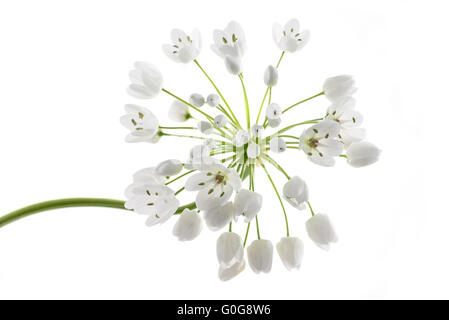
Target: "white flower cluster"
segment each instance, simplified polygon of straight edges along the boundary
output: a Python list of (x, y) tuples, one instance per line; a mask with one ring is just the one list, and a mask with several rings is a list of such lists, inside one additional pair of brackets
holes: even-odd
[[(126, 190), (126, 208), (148, 216), (147, 225), (151, 226), (165, 222), (173, 216), (178, 216), (172, 232), (181, 241), (194, 240), (201, 232), (203, 219), (209, 230), (216, 231), (228, 227), (228, 231), (221, 234), (217, 241), (217, 255), (219, 263), (219, 278), (224, 281), (233, 278), (245, 268), (245, 249), (251, 225), (256, 225), (257, 237), (246, 249), (246, 258), (251, 269), (256, 273), (267, 273), (271, 271), (274, 247), (271, 241), (260, 237), (259, 217), (268, 218), (264, 212), (274, 210), (262, 208), (263, 196), (255, 190), (256, 172), (263, 171), (280, 203), (280, 217), (285, 220), (286, 236), (281, 238), (276, 245), (277, 253), (287, 270), (299, 269), (302, 261), (305, 246), (300, 238), (291, 236), (284, 200), (297, 210), (310, 209), (311, 217), (304, 223), (310, 239), (320, 248), (327, 250), (338, 240), (328, 215), (313, 212), (309, 197), (309, 188), (302, 178), (290, 175), (272, 156), (292, 149), (302, 151), (312, 163), (327, 167), (334, 166), (338, 158), (344, 158), (353, 168), (366, 166), (378, 161), (380, 151), (376, 146), (364, 140), (367, 132), (361, 127), (363, 117), (355, 108), (355, 82), (351, 76), (345, 75), (328, 78), (319, 93), (288, 106), (284, 106), (272, 101), (272, 93), (279, 80), (279, 67), (285, 54), (297, 52), (306, 45), (310, 37), (309, 31), (301, 31), (297, 19), (291, 19), (283, 27), (276, 23), (273, 27), (273, 40), (282, 52), (277, 64), (269, 65), (265, 70), (263, 80), (266, 87), (262, 103), (255, 108), (249, 102), (244, 82), (242, 60), (247, 48), (245, 33), (237, 22), (230, 22), (226, 28), (214, 31), (212, 49), (223, 61), (229, 73), (238, 77), (241, 83), (244, 99), (244, 109), (233, 109), (211, 77), (197, 59), (201, 52), (202, 40), (199, 31), (195, 30), (189, 34), (175, 28), (171, 33), (171, 44), (163, 44), (163, 50), (168, 57), (178, 63), (195, 63), (216, 91), (205, 96), (199, 93), (193, 93), (185, 99), (163, 88), (162, 74), (155, 66), (144, 62), (136, 62), (129, 75), (131, 82), (127, 93), (138, 99), (152, 99), (162, 91), (174, 99), (168, 110), (169, 118), (176, 122), (194, 121), (193, 126), (162, 126), (152, 112), (145, 107), (129, 104), (125, 106), (126, 115), (122, 116), (121, 122), (130, 132), (126, 137), (126, 142), (145, 142), (156, 143), (163, 137), (201, 140), (202, 144), (195, 144), (183, 161), (172, 159), (161, 162), (155, 167), (146, 168), (134, 174), (132, 183)], [(301, 104), (321, 96), (327, 97), (331, 105), (318, 118), (298, 122), (295, 116), (285, 117), (284, 114)], [(287, 178), (280, 193), (267, 168), (267, 164), (280, 172)], [(195, 201), (181, 206), (176, 196), (184, 191), (196, 193)], [(244, 238), (237, 234), (231, 227), (240, 220), (247, 224)], [(246, 123), (241, 123), (234, 111), (245, 112)], [(268, 135), (268, 129), (280, 127), (284, 121), (290, 123)], [(290, 132), (300, 126), (306, 127), (300, 135)], [(258, 116), (251, 123), (251, 116), (254, 112)], [(185, 178), (178, 188), (171, 188)], [(248, 180), (248, 188), (241, 187)]]

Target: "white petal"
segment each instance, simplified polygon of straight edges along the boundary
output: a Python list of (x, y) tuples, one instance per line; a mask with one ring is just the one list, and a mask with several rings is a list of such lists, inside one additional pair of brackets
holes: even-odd
[(214, 178), (215, 177), (202, 172), (200, 173), (194, 174), (194, 175), (188, 178), (185, 184), (185, 187), (187, 191), (195, 191), (200, 190), (212, 184)]
[(245, 189), (241, 189), (237, 194), (234, 201), (234, 215), (237, 217), (241, 215), (245, 216), (245, 222), (249, 222), (257, 215), (261, 208), (263, 200), (262, 196), (258, 193)]
[(209, 94), (207, 98), (207, 102), (209, 106), (214, 107), (215, 107), (220, 103), (220, 99), (218, 95), (214, 94)]
[(196, 211), (185, 209), (181, 214), (176, 223), (173, 229), (173, 234), (181, 241), (188, 241), (192, 240), (197, 237), (200, 233), (202, 228), (202, 223), (201, 219), (199, 215)]
[(271, 65), (267, 67), (264, 74), (264, 83), (268, 86), (272, 87), (276, 85), (278, 81), (278, 69)]
[(177, 174), (181, 171), (183, 167), (182, 163), (178, 160), (174, 159), (170, 159), (159, 163), (159, 164), (156, 168), (156, 173), (162, 176), (172, 176)]
[(214, 185), (212, 184), (202, 189), (198, 193), (196, 199), (196, 204), (198, 209), (201, 210), (207, 211), (222, 205), (227, 201), (228, 201), (232, 194), (233, 190), (231, 186), (227, 185), (226, 186), (220, 185)]
[(273, 253), (273, 246), (270, 240), (255, 240), (247, 247), (248, 262), (252, 270), (257, 274), (261, 272), (266, 273), (271, 272)]
[(270, 150), (274, 152), (275, 153), (281, 153), (286, 151), (286, 143), (284, 139), (276, 137), (275, 137), (270, 140)]
[(245, 268), (245, 261), (243, 260), (238, 262), (237, 262), (233, 265), (227, 268), (219, 267), (219, 279), (222, 281), (227, 281), (233, 278), (242, 272)]
[(240, 73), (241, 71), (241, 62), (240, 58), (236, 57), (233, 57), (229, 55), (225, 57), (225, 65), (229, 73), (236, 75)]
[(372, 143), (365, 141), (354, 143), (349, 146), (346, 154), (348, 163), (354, 167), (361, 167), (369, 165), (374, 163), (378, 161), (381, 152), (379, 148)]
[(201, 94), (197, 93), (192, 93), (189, 98), (189, 102), (193, 105), (197, 107), (202, 107), (204, 105), (205, 101), (204, 97)]
[(329, 250), (330, 243), (335, 243), (338, 239), (334, 229), (327, 215), (323, 214), (316, 214), (306, 222), (306, 229), (309, 236), (315, 244), (324, 250)]
[(280, 106), (279, 105), (275, 103), (271, 103), (267, 108), (266, 111), (266, 115), (268, 119), (272, 120), (279, 119), (282, 114), (282, 110)]
[(293, 237), (283, 237), (280, 241), (276, 246), (279, 255), (284, 265), (289, 271), (299, 269), (301, 265), (304, 252), (304, 247), (303, 243), (299, 238)]
[(247, 154), (248, 158), (253, 159), (255, 159), (259, 157), (260, 155), (260, 146), (254, 143), (249, 143), (247, 149)]
[(204, 218), (206, 223), (210, 230), (215, 231), (219, 230), (228, 225), (232, 218), (234, 213), (233, 202), (228, 202), (223, 205), (219, 207), (213, 208), (204, 212)]
[(243, 254), (244, 252), (241, 238), (238, 234), (231, 232), (223, 232), (217, 240), (216, 249), (218, 261), (222, 268), (228, 268), (234, 265), (234, 264), (243, 260)]

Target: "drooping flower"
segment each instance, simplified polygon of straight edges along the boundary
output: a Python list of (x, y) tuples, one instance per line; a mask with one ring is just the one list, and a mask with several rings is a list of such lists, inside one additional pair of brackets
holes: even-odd
[(248, 262), (252, 270), (257, 274), (261, 272), (265, 273), (269, 273), (271, 271), (273, 254), (273, 246), (270, 240), (265, 240), (261, 239), (259, 240), (255, 240), (248, 246), (247, 250)]
[(139, 99), (149, 99), (154, 97), (160, 92), (162, 88), (162, 84), (163, 80), (162, 75), (158, 69), (154, 66), (148, 63), (144, 62), (135, 62), (134, 69), (129, 72), (129, 76), (131, 83), (128, 87), (128, 93), (132, 96)]
[(173, 234), (181, 241), (190, 241), (196, 238), (200, 233), (202, 229), (202, 221), (198, 213), (193, 210), (185, 209), (180, 215), (173, 229)]
[(271, 65), (269, 65), (266, 69), (264, 73), (264, 82), (267, 86), (272, 87), (276, 85), (278, 81), (278, 69)]
[(231, 221), (234, 214), (234, 210), (233, 203), (230, 201), (222, 205), (209, 209), (205, 211), (203, 217), (206, 223), (210, 230), (215, 231), (222, 229), (224, 227)]
[(378, 147), (371, 143), (366, 141), (354, 143), (349, 146), (346, 152), (347, 161), (351, 166), (356, 167), (361, 167), (370, 165), (378, 161), (381, 151)]
[(210, 107), (217, 107), (219, 105), (220, 101), (220, 99), (218, 95), (214, 94), (209, 94), (206, 99), (207, 103)]
[(277, 118), (279, 119), (268, 119), (268, 125), (273, 128), (274, 128), (278, 127), (281, 123), (281, 118)]
[(362, 116), (359, 112), (354, 110), (355, 106), (355, 99), (351, 97), (342, 97), (334, 102), (328, 109), (327, 112), (326, 119), (332, 120), (337, 122), (340, 126), (340, 131), (338, 137), (346, 146), (349, 146), (351, 143), (358, 142), (364, 139), (366, 135), (365, 129), (359, 127), (363, 120)]
[(286, 143), (284, 139), (277, 137), (273, 137), (275, 138), (271, 138), (270, 143), (270, 150), (274, 152), (275, 153), (281, 153), (286, 151)]
[(159, 123), (157, 119), (152, 112), (147, 109), (143, 107), (131, 104), (125, 105), (125, 110), (127, 114), (121, 117), (120, 121), (122, 125), (131, 131), (125, 138), (126, 142), (147, 142), (154, 143), (158, 142), (160, 137), (159, 132)]
[(241, 189), (235, 197), (234, 202), (234, 217), (237, 218), (240, 216), (245, 216), (245, 222), (249, 222), (257, 215), (260, 210), (262, 206), (262, 202), (263, 198), (259, 193), (245, 189)]
[(173, 29), (171, 32), (171, 38), (172, 44), (164, 44), (162, 48), (165, 54), (171, 59), (176, 62), (185, 63), (190, 62), (197, 58), (201, 50), (202, 44), (200, 32), (196, 29), (192, 31), (191, 35), (187, 35), (184, 31), (177, 29)]
[(286, 182), (283, 188), (283, 195), (286, 200), (294, 207), (302, 211), (305, 207), (305, 203), (308, 201), (309, 193), (308, 188), (306, 184), (302, 179), (297, 176), (293, 176), (290, 180)]
[(292, 53), (298, 51), (304, 47), (308, 42), (310, 37), (310, 33), (308, 30), (300, 31), (300, 27), (298, 19), (291, 19), (286, 23), (284, 27), (277, 23), (273, 24), (272, 33), (273, 39), (277, 46), (283, 51), (287, 51)]
[(171, 159), (160, 162), (156, 168), (156, 173), (162, 176), (172, 176), (177, 174), (180, 173), (183, 167), (182, 163), (178, 160), (174, 159)]
[(191, 115), (190, 115), (188, 106), (181, 102), (182, 101), (174, 100), (169, 110), (168, 117), (173, 121), (180, 122), (184, 122), (191, 118)]
[(300, 149), (304, 151), (308, 157), (308, 159), (317, 164), (324, 166), (332, 166), (336, 163), (334, 157), (339, 156), (343, 149), (343, 144), (336, 139), (340, 131), (340, 125), (334, 121), (328, 120), (324, 120), (305, 130), (300, 137), (299, 145)]
[(299, 269), (301, 265), (304, 252), (304, 247), (303, 243), (299, 238), (295, 237), (283, 237), (280, 241), (276, 246), (276, 248), (281, 260), (286, 268), (290, 271), (292, 270)]
[(334, 229), (330, 221), (328, 216), (324, 214), (316, 214), (310, 218), (306, 223), (306, 229), (308, 234), (311, 239), (316, 245), (324, 250), (329, 250), (331, 243), (335, 243), (338, 239)]
[(198, 93), (194, 93), (190, 95), (189, 99), (189, 103), (195, 106), (196, 107), (202, 107), (205, 103), (205, 98), (200, 94)]
[(282, 114), (282, 110), (280, 106), (276, 103), (272, 103), (267, 107), (266, 112), (266, 117), (271, 120), (279, 119), (280, 118)]
[(238, 191), (241, 186), (241, 180), (235, 169), (226, 167), (220, 164), (206, 164), (201, 167), (201, 172), (190, 177), (186, 182), (185, 187), (187, 191), (198, 191), (196, 202), (197, 208), (201, 210), (209, 210), (222, 205), (228, 201), (234, 191)]
[(176, 198), (173, 190), (166, 186), (161, 184), (144, 184), (142, 185), (138, 184), (129, 190), (131, 196), (125, 203), (125, 208), (134, 210), (135, 212), (149, 216), (146, 223), (149, 226), (162, 223), (166, 221), (175, 213), (179, 206), (179, 202)]
[(230, 280), (242, 272), (245, 268), (246, 264), (244, 259), (241, 259), (243, 260), (237, 262), (231, 266), (229, 267), (224, 267), (220, 266), (218, 275), (220, 280), (222, 281), (226, 281)]
[(340, 75), (326, 79), (323, 85), (323, 90), (327, 98), (331, 101), (335, 101), (343, 97), (351, 96), (355, 93), (357, 89), (355, 86), (355, 81), (352, 76), (348, 75)]
[(223, 232), (217, 240), (216, 249), (218, 261), (220, 266), (224, 268), (228, 268), (234, 265), (235, 263), (240, 262), (244, 259), (244, 251), (241, 239), (239, 235), (233, 232)]

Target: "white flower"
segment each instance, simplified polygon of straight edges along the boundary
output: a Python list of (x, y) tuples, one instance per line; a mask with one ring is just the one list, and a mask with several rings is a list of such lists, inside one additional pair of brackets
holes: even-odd
[(241, 73), (241, 59), (237, 57), (230, 56), (226, 56), (224, 59), (226, 70), (227, 68), (228, 72), (234, 75), (237, 75)]
[(208, 134), (207, 135), (212, 133), (214, 128), (213, 127), (211, 123), (207, 121), (200, 121), (197, 123), (197, 127), (201, 133), (206, 134)]
[(137, 184), (129, 190), (131, 196), (125, 203), (125, 208), (131, 209), (140, 214), (144, 214), (149, 216), (146, 223), (149, 226), (162, 223), (166, 221), (175, 213), (179, 206), (179, 202), (176, 198), (173, 190), (164, 185), (158, 184)]
[(190, 177), (186, 182), (185, 187), (187, 191), (199, 191), (196, 198), (196, 205), (199, 210), (208, 210), (222, 205), (229, 200), (234, 190), (237, 191), (241, 188), (241, 180), (235, 169), (226, 167), (220, 164), (204, 164), (201, 169), (201, 172)]
[(277, 251), (284, 265), (289, 271), (294, 270), (300, 268), (304, 252), (304, 247), (303, 243), (299, 238), (293, 237), (283, 237), (280, 241), (276, 246)]
[(221, 128), (227, 125), (228, 121), (227, 117), (225, 115), (221, 114), (219, 115), (217, 115), (214, 119), (214, 123), (216, 127)]
[(284, 139), (277, 137), (275, 137), (270, 140), (270, 150), (274, 152), (275, 153), (281, 153), (286, 151), (286, 143)]
[(267, 107), (266, 112), (266, 117), (271, 120), (279, 119), (282, 114), (282, 110), (280, 106), (279, 105), (275, 103), (272, 103)]
[(272, 33), (273, 39), (276, 44), (282, 51), (295, 52), (301, 49), (306, 45), (309, 40), (310, 36), (310, 32), (307, 30), (300, 32), (299, 20), (295, 19), (292, 19), (287, 22), (283, 28), (277, 23), (273, 24)]
[(370, 165), (378, 161), (381, 151), (378, 147), (371, 143), (366, 141), (361, 142), (353, 143), (348, 148), (346, 153), (347, 161), (351, 166), (356, 167), (361, 167)]
[(232, 202), (228, 202), (220, 206), (215, 207), (205, 211), (203, 217), (206, 223), (210, 230), (215, 231), (219, 230), (226, 226), (231, 221), (234, 214), (234, 208)]
[(273, 128), (274, 128), (278, 127), (281, 123), (281, 118), (277, 118), (279, 119), (268, 119), (268, 125)]
[(251, 127), (251, 132), (254, 137), (262, 138), (264, 132), (264, 128), (263, 125), (258, 125), (256, 124)]
[(168, 117), (173, 121), (180, 122), (184, 122), (188, 120), (191, 116), (189, 112), (189, 108), (183, 102), (176, 100), (174, 100), (169, 110)]
[(302, 210), (306, 207), (304, 203), (308, 201), (309, 193), (308, 188), (306, 184), (302, 179), (297, 176), (295, 176), (285, 183), (283, 190), (283, 195), (286, 200), (294, 207), (298, 209)]
[(125, 193), (126, 198), (130, 198), (134, 195), (132, 191), (133, 190), (134, 190), (136, 186), (139, 186), (147, 184), (153, 185), (154, 184), (162, 184), (162, 186), (165, 182), (165, 177), (157, 173), (155, 167), (151, 167), (149, 168), (145, 168), (138, 171), (133, 175), (133, 183), (126, 188)]
[(136, 98), (143, 99), (147, 99), (155, 97), (162, 89), (162, 84), (163, 80), (162, 75), (158, 69), (154, 66), (145, 62), (135, 62), (134, 67), (136, 68), (129, 72), (129, 77), (132, 83), (129, 86), (127, 90), (130, 95)]
[(177, 174), (180, 173), (183, 167), (182, 163), (178, 160), (174, 159), (171, 159), (160, 162), (156, 168), (156, 173), (162, 176), (172, 176)]
[(355, 99), (351, 97), (342, 97), (334, 102), (328, 109), (327, 112), (326, 119), (333, 120), (340, 124), (341, 129), (339, 135), (340, 140), (347, 146), (354, 142), (358, 142), (364, 139), (366, 135), (365, 129), (359, 127), (363, 120), (362, 115), (358, 112), (354, 110), (355, 106)]
[(237, 147), (241, 147), (249, 141), (249, 133), (243, 130), (239, 130), (235, 135), (233, 140), (233, 144)]
[(319, 123), (305, 130), (300, 137), (299, 146), (307, 155), (310, 161), (323, 166), (332, 166), (336, 163), (334, 157), (340, 155), (343, 149), (343, 144), (336, 139), (340, 131), (340, 125), (334, 121), (328, 120), (324, 120)]
[(204, 97), (200, 94), (196, 93), (194, 93), (190, 95), (189, 99), (189, 103), (195, 106), (196, 107), (201, 107), (204, 105), (205, 101)]
[(212, 107), (216, 107), (220, 103), (220, 99), (218, 95), (214, 94), (209, 94), (207, 97), (207, 104)]
[(192, 148), (189, 153), (189, 157), (188, 159), (184, 164), (184, 168), (188, 170), (197, 169), (201, 169), (204, 165), (217, 163), (220, 161), (219, 160), (212, 157), (210, 157), (210, 147), (206, 145), (202, 144), (204, 145), (197, 145)]
[(234, 202), (234, 217), (237, 219), (238, 216), (245, 216), (245, 222), (249, 222), (257, 215), (260, 210), (262, 206), (263, 198), (259, 193), (245, 189), (241, 189), (235, 197)]
[(349, 96), (353, 95), (356, 91), (355, 85), (355, 81), (352, 76), (348, 75), (340, 75), (326, 79), (323, 85), (323, 90), (327, 98), (332, 101), (335, 101), (342, 97)]
[(184, 209), (184, 210), (179, 217), (173, 229), (173, 234), (181, 241), (188, 241), (192, 240), (197, 237), (200, 233), (202, 228), (202, 222), (200, 217), (198, 213), (194, 210)]
[(225, 268), (220, 266), (218, 275), (220, 280), (225, 281), (227, 281), (233, 278), (242, 272), (245, 268), (246, 264), (244, 259), (242, 259), (242, 260), (229, 267)]
[(265, 273), (269, 273), (271, 271), (273, 254), (273, 246), (270, 240), (265, 240), (259, 239), (261, 240), (254, 240), (251, 244), (247, 249), (248, 262), (252, 270), (257, 274), (261, 272)]
[(159, 132), (159, 123), (157, 119), (152, 112), (145, 108), (136, 105), (128, 104), (124, 106), (127, 114), (121, 117), (120, 121), (122, 125), (131, 131), (126, 137), (125, 140), (128, 142), (148, 142), (155, 143), (160, 139)]
[(162, 48), (165, 54), (171, 59), (176, 62), (188, 63), (192, 61), (199, 55), (202, 45), (201, 36), (198, 30), (196, 29), (192, 31), (191, 35), (187, 35), (184, 31), (177, 29), (173, 29), (171, 32), (171, 38), (172, 44), (164, 44)]
[(272, 87), (276, 85), (278, 81), (278, 69), (271, 65), (269, 65), (266, 69), (264, 73), (264, 82), (267, 86)]
[(247, 153), (248, 158), (253, 159), (255, 159), (259, 157), (261, 152), (260, 147), (258, 144), (254, 143), (249, 143), (247, 149), (246, 153)]
[(232, 267), (235, 263), (243, 261), (244, 250), (240, 236), (238, 234), (231, 232), (223, 232), (217, 240), (216, 249), (218, 261), (220, 266), (224, 268)]
[(228, 56), (235, 57), (242, 57), (246, 51), (246, 39), (243, 30), (239, 24), (235, 21), (231, 21), (224, 30), (214, 30), (213, 37), (214, 43), (211, 47), (214, 52), (221, 57), (224, 58)]
[(327, 215), (323, 214), (316, 214), (310, 218), (306, 223), (306, 229), (309, 236), (314, 243), (319, 247), (327, 251), (330, 247), (330, 243), (335, 243), (338, 239), (333, 227)]

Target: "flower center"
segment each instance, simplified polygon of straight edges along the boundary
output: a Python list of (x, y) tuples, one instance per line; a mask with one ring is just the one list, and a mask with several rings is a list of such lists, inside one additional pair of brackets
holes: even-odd
[(312, 148), (316, 148), (318, 146), (319, 142), (317, 139), (313, 138), (314, 139), (309, 139), (308, 141), (308, 145)]
[(223, 175), (219, 174), (217, 174), (215, 178), (217, 183), (220, 184), (224, 181), (225, 177)]

